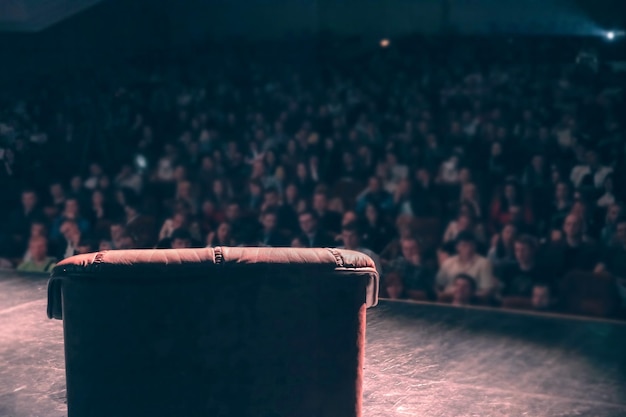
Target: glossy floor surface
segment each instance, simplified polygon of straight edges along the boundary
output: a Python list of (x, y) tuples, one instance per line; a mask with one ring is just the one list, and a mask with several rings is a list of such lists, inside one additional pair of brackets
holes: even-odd
[[(367, 344), (364, 389), (364, 417), (423, 416), (451, 417), (528, 416), (538, 417), (593, 416), (611, 417), (626, 416), (626, 324), (610, 322), (519, 314), (479, 309), (466, 309), (426, 304), (381, 301), (380, 305), (368, 311)], [(62, 322), (46, 318), (46, 278), (0, 272), (0, 417), (66, 417)]]

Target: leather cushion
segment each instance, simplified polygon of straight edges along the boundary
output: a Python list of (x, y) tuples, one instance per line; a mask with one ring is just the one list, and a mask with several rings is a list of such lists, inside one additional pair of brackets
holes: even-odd
[(378, 298), (379, 277), (372, 259), (363, 253), (342, 249), (320, 248), (277, 248), (255, 247), (217, 247), (197, 249), (147, 249), (106, 251), (70, 257), (58, 263), (52, 273), (52, 278), (48, 287), (48, 317), (61, 319), (61, 281), (65, 278), (103, 278), (116, 280), (167, 278), (218, 276), (231, 268), (250, 268), (252, 273), (255, 268), (296, 268), (340, 275), (363, 274), (369, 275), (365, 302), (367, 307), (376, 306)]

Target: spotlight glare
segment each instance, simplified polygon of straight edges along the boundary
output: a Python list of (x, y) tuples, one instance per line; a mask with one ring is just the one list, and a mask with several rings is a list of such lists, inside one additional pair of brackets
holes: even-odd
[(606, 36), (608, 40), (613, 40), (615, 37), (615, 33), (612, 31), (610, 31), (606, 33)]

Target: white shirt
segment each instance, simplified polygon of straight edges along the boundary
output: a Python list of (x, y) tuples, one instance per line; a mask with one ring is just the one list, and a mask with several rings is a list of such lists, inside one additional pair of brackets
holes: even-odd
[(436, 283), (439, 288), (444, 288), (444, 292), (450, 292), (453, 288), (455, 277), (460, 274), (466, 274), (472, 277), (476, 281), (477, 291), (487, 291), (493, 289), (496, 284), (492, 269), (492, 264), (487, 258), (477, 255), (468, 263), (461, 263), (459, 256), (455, 255), (443, 262), (436, 277)]
[[(587, 165), (578, 165), (573, 168), (571, 172), (570, 179), (577, 189), (585, 176), (591, 173), (591, 168)], [(611, 167), (599, 167), (596, 171), (593, 177), (594, 187), (599, 188), (603, 186), (605, 178), (614, 171)]]

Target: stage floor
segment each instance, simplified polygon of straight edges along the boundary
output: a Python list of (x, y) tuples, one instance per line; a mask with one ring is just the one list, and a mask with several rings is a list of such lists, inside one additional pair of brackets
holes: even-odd
[[(611, 417), (626, 416), (626, 323), (558, 317), (552, 317), (416, 303), (381, 301), (380, 305), (368, 311), (367, 344), (364, 395), (364, 417), (424, 416), (443, 417), (470, 417), (513, 416), (552, 417), (592, 416)], [(20, 275), (0, 271), (0, 417), (66, 417), (62, 322), (46, 318), (46, 277)]]

